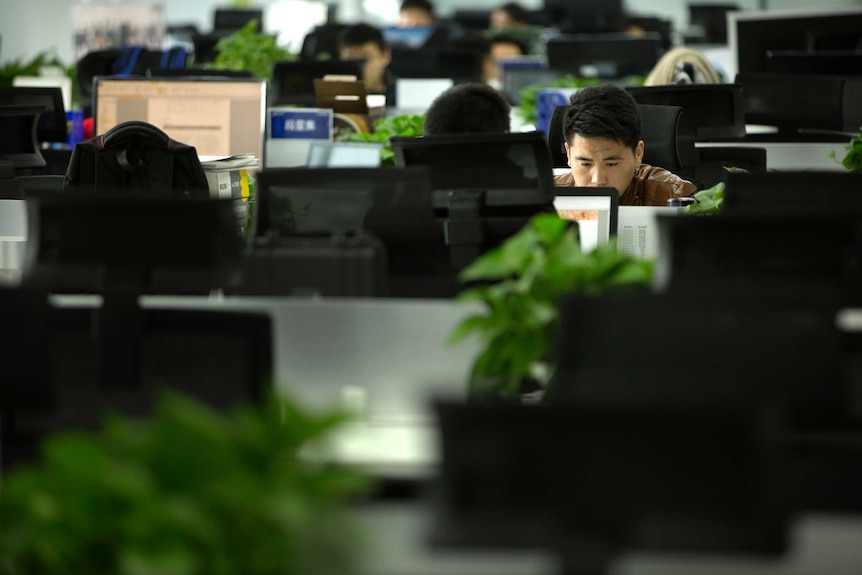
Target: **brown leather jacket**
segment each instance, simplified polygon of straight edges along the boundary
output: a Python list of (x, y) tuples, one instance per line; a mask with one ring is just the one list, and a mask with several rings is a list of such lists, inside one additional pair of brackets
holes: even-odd
[[(641, 164), (628, 188), (620, 196), (620, 205), (633, 206), (667, 206), (667, 199), (690, 196), (697, 191), (697, 186), (662, 168)], [(570, 172), (554, 177), (555, 186), (568, 187), (574, 187), (574, 177)]]

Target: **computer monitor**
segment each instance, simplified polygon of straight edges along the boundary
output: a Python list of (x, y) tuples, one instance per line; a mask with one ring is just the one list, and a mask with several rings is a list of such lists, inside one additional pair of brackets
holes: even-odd
[(416, 137), (397, 136), (390, 139), (397, 166), (430, 166), (435, 208), (448, 209), (450, 201), (450, 192), (460, 190), (476, 190), (484, 193), (483, 206), (488, 208), (536, 205), (551, 205), (554, 197), (553, 171), (547, 142), (540, 132), (518, 133), (486, 133), (439, 135)]
[(388, 69), (399, 78), (445, 78), (457, 83), (472, 81), (477, 82), (482, 81), (484, 56), (476, 51), (454, 48), (423, 48), (419, 49), (395, 45), (391, 47), (392, 59)]
[[(457, 284), (445, 242), (443, 226), (435, 216), (431, 203), (430, 175), (426, 167), (385, 168), (274, 168), (261, 171), (257, 177), (257, 198), (254, 228), (254, 251), (272, 252), (279, 249), (284, 237), (322, 237), (348, 247), (356, 245), (344, 239), (368, 233), (384, 243), (389, 273), (389, 293), (394, 297), (448, 297), (455, 293)], [(367, 253), (358, 249), (355, 254)], [(343, 268), (342, 274), (351, 273)]]
[[(809, 11), (735, 11), (727, 13), (729, 46), (732, 54), (732, 63), (737, 68), (729, 70), (731, 76), (740, 73), (762, 73), (767, 71), (767, 52), (779, 50), (810, 50), (829, 49), (829, 43), (824, 40), (816, 41), (817, 38), (826, 39), (849, 34), (856, 35), (857, 41), (862, 33), (862, 9), (827, 10), (819, 9)], [(857, 46), (841, 49), (857, 49)]]
[(265, 112), (267, 104), (267, 83), (265, 79), (224, 77), (168, 78), (153, 78), (101, 76), (94, 79), (95, 122), (94, 131), (98, 135), (123, 122), (134, 120), (147, 122), (161, 129), (173, 139), (194, 147), (199, 155), (224, 156), (252, 153), (258, 160), (263, 158)]
[(740, 172), (728, 172), (721, 214), (732, 216), (795, 216), (810, 217), (844, 215), (852, 217), (862, 217), (862, 196), (859, 192), (862, 187), (862, 174), (846, 171), (825, 171), (784, 170), (760, 173)]
[(38, 117), (44, 110), (44, 106), (16, 105), (0, 105), (0, 158), (0, 162), (9, 162), (16, 173), (23, 173), (28, 170), (45, 167), (46, 162), (40, 151), (36, 136)]
[(780, 50), (768, 50), (766, 60), (766, 72), (771, 73), (808, 75), (820, 74), (827, 75), (862, 75), (862, 51), (822, 51)]
[[(858, 134), (862, 116), (858, 104), (862, 88), (862, 77), (763, 73), (737, 74), (735, 82), (743, 86), (744, 113), (746, 124), (755, 124), (775, 126), (781, 136), (794, 136), (809, 133), (814, 137), (846, 141), (853, 134)], [(793, 98), (786, 98), (792, 92)]]
[(663, 51), (661, 36), (656, 33), (648, 32), (638, 36), (633, 36), (623, 33), (563, 35), (549, 38), (547, 44), (547, 56), (549, 68), (564, 71), (578, 75), (618, 78), (631, 75), (645, 75), (656, 65)]
[(607, 243), (611, 237), (617, 235), (618, 226), (619, 192), (614, 188), (568, 187), (555, 187), (554, 209), (561, 218), (577, 222), (578, 226), (578, 234), (581, 250), (585, 252), (590, 252), (600, 244)]
[(0, 105), (37, 105), (44, 106), (45, 110), (40, 114), (36, 131), (36, 136), (39, 143), (45, 142), (62, 143), (67, 142), (68, 136), (66, 117), (66, 109), (63, 102), (62, 88), (55, 87), (0, 86)]
[(314, 81), (328, 75), (352, 76), (360, 80), (363, 76), (364, 63), (357, 60), (299, 60), (295, 61), (281, 61), (274, 64), (272, 77), (270, 106), (295, 106), (316, 107), (317, 101), (314, 86)]
[(566, 34), (621, 32), (624, 24), (625, 8), (623, 0), (603, 0), (599, 2), (591, 0), (544, 0), (543, 14), (547, 16), (548, 23)]
[(48, 190), (31, 190), (27, 195), (28, 233), (27, 255), (21, 283), (36, 288), (64, 293), (142, 294), (147, 293), (180, 294), (208, 293), (212, 289), (228, 287), (237, 282), (242, 241), (239, 236), (235, 207), (230, 199), (194, 199), (179, 197), (156, 197), (130, 196), (122, 191), (100, 190), (99, 194), (61, 194)]
[(555, 552), (562, 573), (612, 574), (611, 563), (625, 552), (656, 552), (719, 555), (740, 554), (776, 557), (787, 547), (787, 514), (777, 496), (780, 428), (761, 419), (755, 410), (700, 406), (676, 409), (659, 406), (631, 406), (524, 405), (436, 403), (439, 424), (442, 462), (433, 504), (432, 543), (439, 548), (511, 549), (530, 548)]
[[(556, 371), (544, 398), (550, 404), (598, 408), (647, 407), (683, 409), (690, 407), (766, 408), (793, 430), (839, 429), (857, 417), (850, 399), (843, 336), (835, 322), (835, 300), (810, 298), (801, 284), (797, 296), (777, 297), (773, 291), (753, 289), (747, 292), (726, 290), (724, 283), (716, 280), (711, 288), (669, 290), (657, 293), (633, 292), (595, 296), (571, 296), (561, 303), (558, 337), (554, 349)], [(691, 306), (683, 303), (692, 292), (710, 300), (694, 315)], [(639, 343), (628, 348), (622, 362), (618, 343), (622, 339)], [(698, 354), (698, 361), (692, 361), (695, 348), (709, 346), (710, 354)], [(680, 223), (699, 218), (677, 218)]]
[(629, 86), (625, 88), (634, 97), (638, 104), (670, 106), (679, 106), (683, 108), (683, 113), (680, 118), (679, 128), (682, 133), (691, 135), (696, 141), (707, 141), (713, 139), (743, 139), (746, 134), (744, 111), (743, 86), (739, 84), (689, 84), (683, 85), (649, 86)]
[(263, 10), (250, 8), (241, 9), (235, 8), (215, 8), (213, 16), (213, 30), (219, 32), (225, 32), (229, 33), (240, 29), (253, 19), (257, 22), (253, 32), (261, 33), (263, 29)]

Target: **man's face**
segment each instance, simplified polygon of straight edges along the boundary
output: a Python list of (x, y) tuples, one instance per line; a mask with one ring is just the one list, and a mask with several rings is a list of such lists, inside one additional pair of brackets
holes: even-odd
[(383, 51), (375, 42), (368, 42), (360, 45), (342, 46), (339, 51), (339, 57), (343, 60), (364, 60), (363, 76), (363, 80), (367, 87), (374, 89), (379, 89), (383, 87), (384, 81), (384, 72), (391, 59), (391, 53), (389, 50)]
[(494, 29), (501, 29), (511, 27), (513, 28), (514, 22), (507, 11), (500, 9), (496, 9), (491, 12), (489, 28)]
[(643, 156), (644, 142), (640, 140), (634, 151), (623, 143), (609, 138), (586, 138), (576, 134), (573, 138), (571, 145), (567, 143), (565, 147), (569, 165), (575, 181), (575, 186), (584, 187), (615, 187), (621, 195), (630, 184)]
[(407, 8), (400, 11), (397, 26), (406, 28), (417, 27), (425, 27), (434, 25), (434, 21), (431, 14), (424, 10), (417, 8)]

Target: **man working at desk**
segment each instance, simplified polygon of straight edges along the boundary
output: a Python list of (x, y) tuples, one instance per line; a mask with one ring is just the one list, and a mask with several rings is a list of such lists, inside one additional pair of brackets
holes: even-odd
[(620, 205), (665, 206), (668, 199), (692, 195), (697, 189), (695, 185), (662, 168), (643, 164), (644, 141), (640, 139), (641, 129), (640, 111), (634, 98), (623, 89), (609, 84), (581, 88), (573, 94), (563, 122), (563, 133), (566, 153), (571, 172), (555, 177), (555, 185), (566, 187), (615, 187), (620, 193)]

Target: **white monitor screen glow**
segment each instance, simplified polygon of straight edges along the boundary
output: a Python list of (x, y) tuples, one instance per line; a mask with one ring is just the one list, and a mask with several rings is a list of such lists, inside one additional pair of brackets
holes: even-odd
[(223, 156), (252, 153), (258, 160), (262, 160), (266, 103), (266, 81), (261, 79), (222, 78), (214, 79), (195, 79), (181, 78), (173, 79), (97, 77), (95, 81), (95, 134), (101, 134), (120, 123), (134, 120), (147, 122), (163, 130), (172, 139), (195, 147), (199, 156)]

